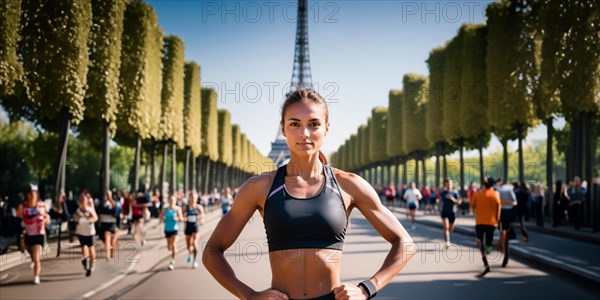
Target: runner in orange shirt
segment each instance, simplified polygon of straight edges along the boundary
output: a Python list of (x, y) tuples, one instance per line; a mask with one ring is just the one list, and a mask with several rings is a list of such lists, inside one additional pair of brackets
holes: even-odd
[[(484, 178), (483, 186), (483, 190), (475, 194), (471, 202), (471, 210), (475, 212), (475, 218), (477, 243), (481, 252), (482, 258), (484, 265), (484, 270), (476, 277), (484, 277), (490, 270), (486, 255), (490, 254), (492, 241), (495, 228), (497, 227), (500, 216), (501, 203), (499, 193), (493, 189), (494, 181), (492, 178)], [(485, 238), (485, 247), (484, 244), (484, 236)]]

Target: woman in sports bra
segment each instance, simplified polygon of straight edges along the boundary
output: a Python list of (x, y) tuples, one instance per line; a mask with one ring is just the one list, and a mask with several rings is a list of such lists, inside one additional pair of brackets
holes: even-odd
[(187, 206), (185, 210), (185, 217), (186, 223), (185, 228), (186, 244), (188, 252), (187, 264), (192, 264), (192, 268), (197, 268), (198, 264), (196, 259), (197, 255), (197, 248), (200, 226), (203, 223), (204, 213), (203, 207), (197, 203), (198, 199), (198, 194), (194, 191), (190, 191)]
[(45, 243), (46, 227), (50, 222), (50, 218), (46, 211), (46, 207), (43, 201), (39, 199), (38, 191), (36, 186), (30, 186), (26, 193), (26, 198), (25, 202), (17, 207), (16, 216), (22, 218), (25, 230), (24, 241), (26, 248), (29, 253), (34, 265), (34, 277), (33, 284), (40, 284), (41, 262), (41, 251)]
[(169, 198), (168, 206), (164, 207), (161, 211), (159, 218), (159, 220), (164, 221), (164, 231), (167, 243), (167, 248), (171, 253), (171, 261), (168, 267), (169, 270), (173, 270), (175, 266), (175, 259), (177, 251), (177, 238), (179, 227), (178, 222), (183, 220), (182, 212), (180, 207), (176, 206), (176, 202), (177, 200), (175, 195), (171, 195)]
[[(382, 205), (377, 194), (370, 184), (357, 175), (330, 167), (320, 149), (329, 129), (327, 105), (321, 96), (313, 90), (300, 88), (289, 95), (282, 107), (281, 130), (286, 139), (291, 155), (289, 163), (275, 171), (267, 172), (247, 180), (237, 193), (235, 205), (220, 221), (208, 241), (203, 253), (203, 264), (220, 284), (240, 299), (369, 299), (395, 277), (415, 253), (405, 251), (413, 244), (412, 239), (393, 214)], [(364, 274), (366, 279), (358, 284), (341, 282), (340, 277), (342, 249), (349, 216), (353, 208), (358, 208), (375, 229), (391, 244), (391, 249), (381, 268), (374, 274)], [(233, 244), (256, 210), (260, 211), (266, 231), (272, 275), (271, 288), (263, 291), (256, 291), (238, 279), (224, 256), (224, 252)]]

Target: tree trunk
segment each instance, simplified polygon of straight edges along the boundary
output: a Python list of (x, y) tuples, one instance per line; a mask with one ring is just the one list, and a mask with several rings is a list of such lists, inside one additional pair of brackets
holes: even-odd
[(153, 192), (155, 188), (155, 173), (156, 147), (156, 143), (154, 138), (152, 138), (151, 143), (151, 162), (150, 181), (150, 191)]
[(197, 158), (192, 155), (191, 159), (192, 165), (190, 169), (190, 173), (189, 175), (191, 180), (190, 187), (189, 185), (190, 190), (198, 190), (197, 187), (196, 174)]
[(423, 187), (428, 186), (427, 179), (426, 159), (425, 158), (423, 154), (421, 159), (422, 163), (423, 183)]
[(102, 151), (102, 157), (100, 171), (100, 195), (104, 196), (110, 188), (110, 135), (109, 126), (108, 122), (103, 121), (102, 136), (103, 140)]
[(189, 190), (189, 182), (190, 162), (191, 152), (191, 148), (187, 147), (186, 146), (185, 153), (185, 157), (184, 176), (184, 193), (186, 193), (187, 194)]
[(479, 137), (478, 145), (479, 157), (479, 162), (480, 178), (480, 182), (483, 183), (484, 179), (484, 173), (485, 173), (483, 161), (483, 152), (484, 134), (481, 134)]
[(209, 187), (209, 177), (211, 177), (210, 174), (211, 162), (209, 158), (206, 158), (205, 165), (205, 169), (204, 188), (204, 192), (205, 194), (208, 193), (209, 188), (213, 188), (211, 187)]
[(402, 181), (402, 183), (404, 186), (407, 182), (407, 160), (405, 157), (403, 160)]
[(394, 160), (395, 170), (396, 175), (395, 176), (395, 185), (396, 187), (400, 186), (401, 183), (400, 160), (399, 158), (395, 158)]
[(508, 157), (507, 140), (505, 139), (501, 139), (501, 143), (503, 148), (503, 179), (504, 183), (507, 183), (508, 181)]
[(417, 188), (421, 187), (420, 186), (419, 173), (420, 175), (419, 168), (419, 160), (420, 158), (418, 154), (416, 155), (415, 156), (415, 160), (414, 158), (415, 163), (414, 170), (414, 181)]
[(586, 198), (584, 208), (586, 224), (591, 225), (592, 229), (595, 230), (596, 220), (597, 216), (595, 216), (591, 213), (595, 210), (596, 203), (593, 202), (593, 196), (594, 184), (593, 175), (594, 157), (595, 153), (594, 148), (595, 141), (593, 124), (591, 118), (591, 113), (587, 112), (582, 113), (582, 134), (584, 142), (583, 145), (582, 161), (586, 161), (582, 165), (582, 173), (583, 177), (588, 183)]
[(443, 156), (442, 154), (442, 159), (443, 164), (442, 173), (443, 173), (442, 175), (444, 182), (447, 178), (448, 179), (447, 165), (447, 161), (445, 153)]
[(177, 175), (177, 170), (176, 147), (177, 147), (175, 142), (173, 142), (172, 145), (172, 161), (171, 159), (172, 165), (171, 181), (172, 191), (173, 195), (176, 195), (177, 191), (177, 183), (176, 179)]
[(440, 159), (441, 157), (436, 148), (435, 159), (435, 188), (439, 188), (440, 186)]
[(132, 183), (131, 190), (132, 188), (132, 193), (136, 193), (139, 189), (139, 176), (140, 160), (141, 144), (141, 140), (140, 136), (136, 132), (135, 139), (135, 147), (134, 162), (132, 179)]
[(168, 143), (165, 141), (162, 142), (163, 150), (163, 154), (162, 159), (161, 170), (159, 186), (161, 194), (163, 199), (163, 203), (167, 203), (168, 193), (168, 188), (165, 192), (164, 185), (165, 181), (166, 183), (167, 162), (168, 150)]
[[(57, 153), (57, 158), (55, 162), (56, 177), (55, 192), (54, 194), (55, 198), (56, 207), (58, 207), (61, 196), (65, 189), (66, 162), (68, 146), (68, 137), (70, 126), (70, 120), (71, 116), (66, 107), (63, 108), (59, 116), (60, 127), (59, 140), (59, 150)], [(61, 253), (61, 230), (62, 220), (59, 218), (59, 226), (57, 242), (57, 257), (59, 257)]]
[[(553, 118), (551, 117), (546, 119), (547, 135), (547, 151), (546, 168), (546, 172), (547, 192), (545, 196), (545, 205), (549, 205), (550, 210), (549, 212), (553, 219), (554, 215), (553, 213), (555, 208), (553, 204), (553, 184), (554, 186), (553, 179), (553, 131), (554, 133), (553, 124)], [(560, 190), (555, 192), (560, 193)]]
[(523, 140), (523, 131), (524, 127), (522, 123), (517, 125), (518, 139), (518, 158), (519, 160), (518, 165), (518, 169), (519, 175), (518, 173), (519, 183), (520, 183), (525, 181), (524, 176), (524, 171), (523, 150), (522, 146)]
[(460, 193), (460, 197), (463, 197), (464, 193), (464, 139), (461, 138), (459, 141), (460, 153), (459, 152), (460, 158), (460, 189), (459, 187)]

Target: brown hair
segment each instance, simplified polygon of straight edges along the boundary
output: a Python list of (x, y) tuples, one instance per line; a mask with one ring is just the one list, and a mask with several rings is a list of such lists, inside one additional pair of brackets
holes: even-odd
[[(281, 108), (281, 125), (283, 128), (284, 122), (284, 118), (287, 108), (292, 104), (304, 101), (309, 101), (322, 106), (325, 112), (325, 122), (328, 123), (328, 107), (325, 101), (321, 95), (313, 89), (309, 88), (298, 88), (298, 89), (289, 94), (283, 104)], [(319, 159), (323, 164), (328, 164), (327, 157), (319, 150)]]

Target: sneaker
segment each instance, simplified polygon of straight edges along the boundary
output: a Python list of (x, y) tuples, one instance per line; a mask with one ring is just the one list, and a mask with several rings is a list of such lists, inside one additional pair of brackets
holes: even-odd
[(444, 250), (447, 250), (451, 245), (451, 243), (450, 242), (446, 242), (444, 246)]
[(87, 277), (91, 276), (93, 270), (90, 268), (91, 269), (87, 269), (85, 276)]
[(192, 261), (191, 255), (188, 255), (187, 258), (187, 262), (189, 265)]
[(40, 284), (40, 280), (39, 276), (35, 276), (33, 282), (33, 284), (38, 285)]
[(197, 266), (199, 266), (197, 261), (194, 261), (193, 264), (193, 268), (195, 269), (199, 267)]
[(82, 265), (84, 269), (84, 270), (88, 270), (89, 269), (88, 260), (85, 258), (81, 260)]
[(490, 272), (490, 270), (489, 266), (485, 268), (484, 271), (483, 271), (479, 274), (477, 276), (478, 278), (482, 278), (483, 277), (488, 273)]
[(173, 270), (175, 267), (175, 262), (172, 260), (169, 265), (168, 268), (169, 270)]
[(146, 240), (142, 240), (141, 245), (142, 246), (144, 246), (146, 244)]
[(485, 248), (485, 252), (488, 256), (490, 254), (492, 250), (491, 247), (492, 246), (489, 246)]

